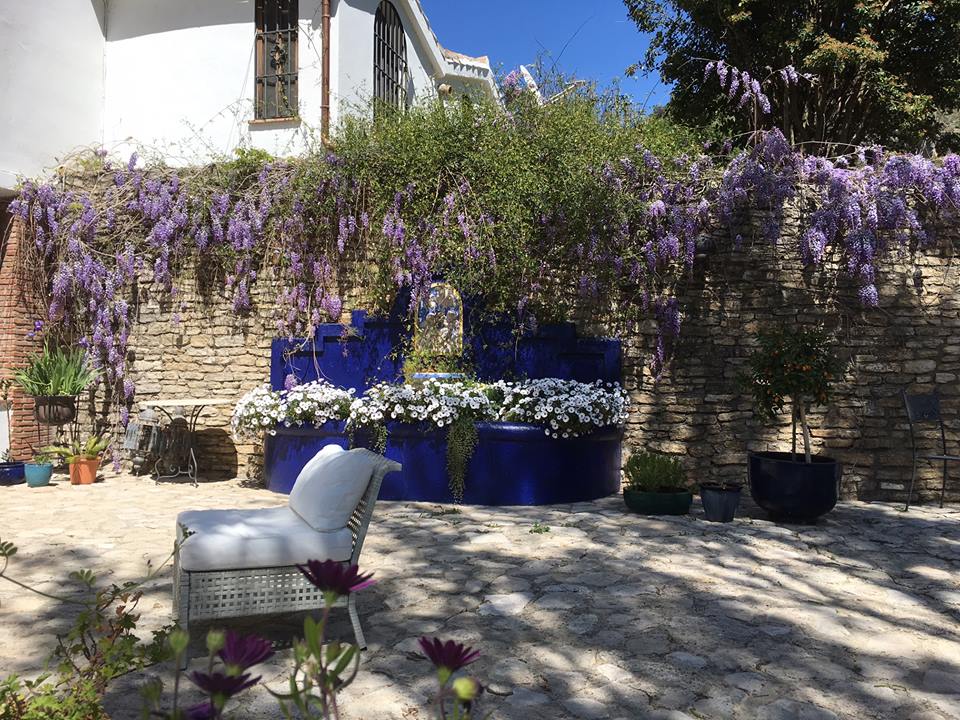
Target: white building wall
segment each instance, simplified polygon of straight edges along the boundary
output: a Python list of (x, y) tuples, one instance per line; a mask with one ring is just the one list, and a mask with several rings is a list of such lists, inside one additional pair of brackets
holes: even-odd
[(101, 141), (104, 67), (103, 0), (0, 0), (0, 193), (10, 192), (16, 185), (18, 176), (33, 177), (56, 165), (59, 158), (81, 146), (96, 145)]
[[(374, 29), (376, 11), (381, 0), (334, 0), (336, 6), (332, 33), (334, 37), (331, 59), (331, 91), (332, 121), (334, 125), (344, 113), (351, 114), (365, 113), (369, 111), (373, 88)], [(406, 36), (409, 77), (407, 94), (415, 103), (436, 96), (437, 74), (428, 46), (413, 33), (417, 26), (410, 14), (408, 4), (400, 0), (395, 0), (394, 4), (402, 20)]]
[(319, 139), (321, 92), (321, 61), (320, 0), (300, 0), (298, 52), (300, 123), (250, 123), (254, 119), (255, 35), (254, 0), (110, 0), (107, 30), (105, 132), (108, 148), (124, 152), (127, 139), (163, 154), (172, 163), (189, 163), (229, 154), (239, 145), (256, 147), (281, 156), (303, 151), (314, 135)]

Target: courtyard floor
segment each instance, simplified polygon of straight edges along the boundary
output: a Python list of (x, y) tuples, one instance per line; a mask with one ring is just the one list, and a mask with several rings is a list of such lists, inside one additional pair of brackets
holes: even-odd
[[(554, 718), (754, 718), (758, 719), (887, 718), (919, 720), (960, 717), (960, 511), (915, 507), (906, 514), (882, 504), (844, 503), (816, 526), (784, 526), (763, 520), (758, 512), (725, 526), (705, 522), (698, 504), (689, 517), (656, 519), (626, 514), (619, 496), (588, 504), (532, 508), (454, 508), (416, 504), (378, 503), (361, 563), (380, 580), (358, 599), (369, 644), (358, 681), (343, 694), (344, 718), (372, 720), (428, 718), (426, 695), (434, 687), (430, 665), (417, 652), (416, 637), (429, 633), (466, 642), (484, 653), (471, 670), (487, 687), (484, 709), (496, 720)], [(156, 485), (147, 478), (110, 475), (90, 487), (71, 487), (62, 477), (48, 489), (0, 488), (0, 538), (20, 545), (8, 574), (49, 591), (61, 589), (68, 571), (90, 567), (105, 580), (118, 582), (142, 577), (148, 562), (162, 563), (172, 547), (175, 515), (182, 509), (270, 506), (286, 500), (267, 491), (242, 487), (237, 481)], [(37, 673), (56, 635), (69, 626), (70, 612), (0, 580), (0, 675)], [(170, 667), (158, 666), (118, 681), (107, 700), (115, 718), (138, 718), (139, 700), (133, 689), (148, 675), (172, 677)], [(168, 567), (149, 587), (142, 605), (145, 631), (171, 621), (171, 575)], [(275, 701), (260, 687), (244, 696), (236, 718), (278, 718)], [(303, 617), (243, 623), (288, 647)], [(261, 670), (267, 684), (276, 685), (289, 665), (290, 651), (281, 649)], [(352, 638), (344, 610), (332, 629), (347, 640)]]

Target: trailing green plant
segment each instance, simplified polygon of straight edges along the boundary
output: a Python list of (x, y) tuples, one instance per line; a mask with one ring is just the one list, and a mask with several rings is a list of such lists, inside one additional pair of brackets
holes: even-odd
[(465, 479), (470, 461), (475, 451), (478, 440), (478, 434), (474, 417), (468, 414), (461, 414), (449, 426), (447, 432), (446, 459), (449, 487), (456, 503), (462, 502), (465, 486)]
[(681, 462), (676, 458), (641, 449), (633, 451), (624, 468), (626, 480), (625, 485), (628, 490), (647, 492), (678, 492), (686, 489), (686, 475)]
[(15, 372), (15, 381), (28, 394), (34, 396), (77, 396), (91, 385), (97, 379), (97, 372), (90, 366), (85, 352), (80, 348), (67, 349), (47, 343), (41, 351), (28, 357), (26, 367)]
[(111, 439), (107, 436), (96, 434), (84, 439), (79, 438), (67, 444), (50, 445), (42, 450), (46, 453), (61, 458), (70, 465), (78, 461), (99, 459), (110, 445)]
[(822, 327), (808, 328), (796, 326), (782, 326), (764, 331), (757, 335), (757, 347), (749, 356), (749, 372), (741, 381), (752, 395), (755, 409), (761, 420), (772, 421), (790, 402), (792, 422), (792, 454), (797, 455), (797, 424), (801, 426), (805, 460), (812, 462), (809, 423), (806, 415), (812, 404), (825, 405), (829, 403), (834, 383), (844, 371), (845, 363), (835, 354), (830, 336)]

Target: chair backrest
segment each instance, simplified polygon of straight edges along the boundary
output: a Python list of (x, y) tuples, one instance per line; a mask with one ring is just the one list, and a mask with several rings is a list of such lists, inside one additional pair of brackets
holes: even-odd
[(911, 436), (911, 444), (915, 454), (917, 450), (915, 431), (914, 425), (922, 423), (934, 423), (938, 425), (940, 433), (941, 445), (943, 454), (947, 453), (945, 429), (940, 411), (940, 398), (937, 392), (926, 394), (910, 394), (904, 391), (903, 395)]
[(353, 547), (351, 557), (351, 564), (358, 564), (360, 554), (378, 495), (384, 478), (388, 473), (400, 471), (403, 467), (400, 463), (393, 461), (367, 449), (355, 449), (354, 452), (360, 452), (369, 457), (374, 466), (374, 470), (366, 490), (353, 512), (348, 522), (353, 538)]
[(928, 394), (910, 394), (904, 391), (903, 396), (909, 423), (936, 422), (941, 422), (939, 394), (935, 392)]

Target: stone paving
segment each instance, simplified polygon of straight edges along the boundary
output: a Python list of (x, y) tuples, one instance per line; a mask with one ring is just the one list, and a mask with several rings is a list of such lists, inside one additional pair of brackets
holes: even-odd
[[(754, 718), (761, 720), (872, 718), (923, 720), (960, 717), (960, 511), (913, 507), (908, 514), (880, 504), (844, 503), (816, 526), (788, 526), (769, 523), (757, 512), (726, 526), (704, 522), (699, 506), (686, 518), (650, 518), (626, 514), (619, 496), (588, 504), (537, 508), (457, 508), (391, 503), (378, 504), (364, 552), (363, 567), (375, 570), (380, 583), (362, 593), (359, 604), (370, 644), (359, 680), (343, 694), (344, 720), (431, 718), (426, 698), (433, 684), (429, 664), (416, 652), (416, 638), (424, 632), (462, 640), (482, 649), (484, 655), (471, 669), (486, 685), (485, 708), (494, 719)], [(47, 489), (0, 488), (0, 536), (21, 546), (10, 574), (49, 590), (58, 588), (69, 570), (87, 566), (116, 582), (140, 577), (148, 560), (160, 564), (172, 546), (175, 514), (185, 508), (269, 506), (285, 501), (279, 496), (231, 482), (156, 485), (149, 479), (110, 475), (92, 487), (72, 487), (62, 480)], [(0, 674), (38, 672), (57, 632), (69, 626), (69, 611), (0, 582)], [(116, 683), (107, 700), (115, 718), (138, 718), (136, 687), (147, 674), (170, 678), (171, 668), (161, 665)], [(145, 632), (170, 621), (170, 569), (152, 583), (143, 604)], [(234, 718), (279, 718), (273, 699), (260, 687), (245, 697)], [(302, 616), (246, 622), (288, 648)], [(287, 648), (262, 668), (265, 681), (278, 687), (291, 656)], [(352, 636), (344, 611), (332, 629), (347, 640)]]

